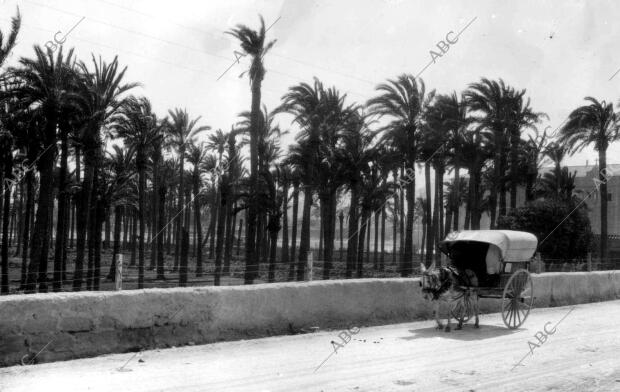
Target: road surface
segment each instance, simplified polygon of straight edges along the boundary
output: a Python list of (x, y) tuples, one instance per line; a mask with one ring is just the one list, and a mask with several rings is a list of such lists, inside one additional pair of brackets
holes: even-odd
[[(69, 391), (121, 391), (125, 392), (160, 391), (199, 392), (210, 391), (348, 391), (352, 392), (373, 391), (620, 391), (620, 300), (576, 306), (533, 310), (523, 329), (512, 331), (504, 327), (499, 314), (482, 315), (480, 330), (468, 325), (462, 330), (448, 333), (436, 330), (432, 321), (415, 322), (375, 327), (364, 327), (335, 353), (331, 340), (342, 342), (338, 336), (340, 331), (322, 331), (314, 333), (131, 353), (110, 355), (87, 359), (0, 369), (0, 392)], [(538, 339), (533, 336), (544, 329), (554, 333)], [(521, 366), (515, 366), (522, 359)]]

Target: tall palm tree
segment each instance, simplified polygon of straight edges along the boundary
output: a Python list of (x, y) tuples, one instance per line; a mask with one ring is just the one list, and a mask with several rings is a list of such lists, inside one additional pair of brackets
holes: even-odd
[(266, 31), (264, 21), (261, 15), (260, 20), (261, 25), (258, 31), (252, 29), (244, 25), (238, 25), (227, 33), (238, 39), (243, 52), (253, 58), (248, 73), (252, 95), (251, 112), (250, 157), (250, 199), (247, 220), (246, 243), (246, 268), (244, 280), (246, 284), (250, 284), (256, 278), (258, 271), (256, 260), (256, 228), (258, 208), (258, 200), (254, 197), (258, 186), (258, 142), (260, 123), (261, 93), (261, 87), (266, 71), (263, 64), (263, 58), (277, 41), (266, 42)]
[(184, 200), (184, 191), (185, 187), (184, 176), (185, 171), (184, 166), (186, 151), (187, 147), (193, 142), (196, 136), (200, 133), (212, 129), (208, 126), (196, 126), (201, 118), (200, 116), (194, 119), (190, 119), (188, 112), (177, 108), (169, 111), (170, 123), (168, 128), (170, 136), (170, 143), (175, 148), (179, 158), (179, 175), (178, 198), (176, 228), (177, 237), (175, 252), (175, 269), (178, 264), (179, 256), (181, 233), (184, 228), (183, 221), (183, 214), (181, 213), (185, 207)]
[(566, 145), (556, 142), (552, 142), (545, 148), (544, 153), (551, 160), (554, 165), (554, 170), (555, 174), (554, 178), (558, 181), (555, 186), (555, 190), (559, 190), (561, 187), (559, 182), (561, 178), (560, 174), (561, 172), (561, 164), (568, 152), (568, 149)]
[(481, 127), (477, 127), (465, 133), (462, 142), (461, 151), (464, 164), (468, 171), (469, 176), (468, 183), (468, 192), (467, 211), (465, 228), (480, 229), (480, 223), (482, 211), (482, 199), (483, 191), (481, 187), (482, 181), (482, 172), (488, 160), (492, 158), (494, 153), (493, 144), (489, 142), (489, 133), (485, 132)]
[[(434, 95), (434, 90), (427, 95), (423, 80), (418, 81), (411, 75), (404, 74), (399, 76), (396, 80), (390, 80), (386, 83), (380, 85), (376, 88), (380, 95), (368, 101), (370, 114), (388, 118), (389, 123), (380, 129), (384, 132), (382, 139), (389, 144), (401, 154), (406, 167), (413, 170), (417, 161), (419, 137), (419, 127), (427, 105)], [(401, 276), (407, 276), (413, 272), (413, 229), (415, 201), (415, 177), (406, 184), (406, 192), (407, 208), (405, 246), (401, 261)]]
[[(460, 184), (460, 170), (462, 166), (462, 141), (466, 130), (473, 120), (469, 117), (467, 103), (463, 96), (459, 98), (455, 91), (450, 95), (438, 95), (428, 116), (435, 125), (441, 127), (447, 134), (447, 145), (446, 149), (454, 170), (454, 183)], [(453, 217), (454, 223), (453, 228), (447, 226), (445, 231), (455, 230), (459, 230), (459, 209), (453, 211)], [(451, 205), (456, 205), (460, 197), (460, 187), (454, 187), (451, 195), (455, 199), (451, 201)]]
[(517, 187), (520, 182), (521, 154), (525, 142), (521, 138), (521, 133), (527, 129), (535, 129), (534, 126), (543, 118), (547, 118), (547, 114), (540, 112), (534, 112), (530, 105), (530, 99), (524, 99), (526, 89), (519, 91), (512, 91), (510, 98), (510, 104), (511, 108), (508, 117), (508, 129), (510, 145), (510, 208), (513, 209), (517, 207)]
[(197, 144), (193, 143), (189, 145), (187, 153), (187, 160), (192, 166), (191, 182), (192, 186), (194, 206), (194, 220), (197, 239), (196, 240), (197, 245), (196, 254), (196, 276), (198, 277), (202, 276), (203, 271), (202, 258), (202, 229), (200, 211), (202, 201), (199, 196), (202, 185), (202, 178), (201, 174), (204, 169), (204, 163), (208, 153), (204, 143)]
[(112, 258), (110, 269), (107, 278), (115, 282), (116, 276), (117, 260), (120, 253), (120, 245), (121, 223), (123, 212), (132, 201), (133, 195), (128, 184), (131, 180), (135, 172), (135, 146), (129, 145), (126, 149), (114, 144), (112, 153), (108, 153), (108, 157), (106, 161), (106, 165), (109, 172), (108, 193), (107, 198), (114, 209), (114, 213), (115, 219), (114, 224)]
[[(205, 147), (216, 153), (218, 158), (217, 165), (223, 165), (222, 159), (225, 152), (229, 135), (218, 128), (216, 131), (208, 136)], [(221, 196), (221, 187), (216, 186), (216, 192), (213, 205), (212, 204), (209, 232), (215, 233), (218, 216), (221, 212), (219, 208)], [(209, 248), (209, 259), (214, 257), (216, 237), (212, 234), (211, 237)]]
[(158, 131), (158, 125), (152, 111), (152, 107), (150, 101), (146, 98), (129, 97), (118, 114), (114, 116), (112, 126), (118, 137), (123, 138), (126, 144), (135, 148), (136, 154), (136, 167), (138, 174), (138, 220), (139, 228), (138, 251), (138, 288), (143, 288), (144, 284), (144, 273), (145, 251), (144, 247), (146, 232), (145, 228), (146, 210), (146, 172), (148, 165), (148, 158), (155, 139), (162, 138), (162, 134)]
[(571, 154), (582, 150), (589, 145), (593, 145), (594, 150), (598, 152), (599, 167), (599, 181), (601, 197), (601, 228), (600, 255), (604, 260), (608, 254), (607, 243), (608, 221), (607, 212), (608, 203), (607, 192), (607, 149), (614, 142), (620, 139), (618, 117), (611, 103), (600, 101), (592, 97), (584, 98), (589, 104), (579, 107), (571, 112), (567, 122), (560, 130), (559, 143), (567, 146)]
[(93, 68), (92, 72), (85, 63), (80, 62), (81, 76), (80, 94), (82, 102), (81, 109), (83, 113), (83, 123), (78, 133), (77, 137), (84, 156), (84, 177), (81, 188), (76, 220), (77, 228), (75, 270), (73, 282), (73, 289), (77, 291), (81, 290), (83, 273), (84, 254), (86, 243), (86, 232), (90, 224), (90, 216), (89, 212), (96, 202), (93, 196), (93, 182), (96, 176), (96, 171), (102, 160), (102, 148), (101, 131), (125, 101), (124, 95), (139, 84), (133, 83), (123, 83), (127, 67), (120, 69), (117, 56), (110, 63), (104, 62), (100, 56), (97, 60), (93, 54), (91, 59)]
[(496, 182), (492, 187), (490, 196), (491, 220), (491, 228), (495, 227), (497, 200), (499, 195), (499, 216), (506, 214), (506, 177), (508, 140), (511, 111), (513, 110), (511, 100), (514, 90), (501, 79), (498, 81), (482, 78), (480, 82), (470, 84), (469, 88), (465, 93), (467, 103), (473, 113), (474, 120), (481, 126), (491, 131), (493, 135), (492, 140), (495, 146), (495, 150), (493, 167), (495, 173), (493, 177)]
[(1, 171), (0, 175), (2, 194), (2, 228), (1, 271), (0, 294), (9, 294), (9, 262), (8, 258), (9, 238), (9, 221), (11, 189), (15, 180), (12, 172), (13, 168), (13, 161), (14, 139), (11, 133), (8, 129), (0, 126), (0, 167)]
[(75, 94), (69, 90), (73, 76), (73, 52), (71, 51), (65, 56), (61, 47), (55, 57), (49, 49), (46, 54), (40, 46), (34, 46), (35, 59), (21, 58), (19, 62), (21, 67), (8, 70), (11, 76), (19, 81), (7, 93), (14, 96), (21, 105), (34, 109), (45, 119), (45, 126), (39, 130), (38, 140), (41, 145), (42, 153), (35, 164), (40, 174), (40, 185), (35, 224), (31, 247), (30, 262), (26, 287), (27, 292), (33, 292), (38, 281), (40, 291), (47, 292), (47, 271), (48, 251), (51, 236), (50, 225), (51, 210), (53, 209), (53, 171), (56, 154), (57, 128), (62, 107), (69, 104), (75, 98)]
[[(348, 179), (346, 186), (350, 196), (348, 222), (347, 256), (346, 261), (346, 277), (351, 278), (356, 270), (358, 258), (358, 250), (361, 255), (364, 249), (358, 249), (359, 241), (360, 199), (363, 185), (362, 180), (362, 173), (365, 167), (377, 157), (376, 150), (372, 148), (373, 141), (376, 135), (367, 128), (366, 120), (360, 115), (356, 119), (351, 119), (348, 123), (348, 128), (343, 140), (344, 146), (336, 151), (338, 161), (342, 176)], [(367, 224), (363, 220), (362, 225)]]

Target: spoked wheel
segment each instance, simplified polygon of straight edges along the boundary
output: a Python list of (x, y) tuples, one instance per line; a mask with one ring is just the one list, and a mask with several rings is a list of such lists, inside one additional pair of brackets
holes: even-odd
[(471, 317), (473, 313), (473, 302), (469, 291), (464, 291), (452, 300), (451, 314), (459, 323), (463, 324), (467, 322)]
[(533, 304), (533, 283), (529, 272), (523, 268), (513, 273), (510, 277), (504, 289), (502, 299), (502, 317), (505, 325), (511, 329), (515, 329), (522, 325), (528, 316)]

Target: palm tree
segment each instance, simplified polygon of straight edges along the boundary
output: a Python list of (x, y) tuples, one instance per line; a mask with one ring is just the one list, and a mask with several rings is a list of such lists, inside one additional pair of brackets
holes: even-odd
[(507, 156), (506, 151), (508, 146), (507, 139), (509, 130), (511, 110), (511, 100), (514, 90), (506, 85), (502, 79), (498, 81), (482, 78), (480, 82), (471, 84), (465, 94), (467, 103), (474, 115), (474, 120), (481, 126), (493, 132), (493, 141), (495, 146), (494, 163), (493, 167), (495, 172), (493, 177), (497, 182), (492, 186), (490, 195), (491, 221), (491, 228), (495, 227), (497, 199), (499, 194), (499, 215), (505, 215), (506, 209), (506, 180), (505, 176), (507, 164)]
[(6, 60), (10, 55), (17, 42), (17, 39), (21, 25), (21, 16), (18, 7), (16, 16), (11, 18), (11, 29), (9, 34), (5, 42), (4, 38), (4, 34), (0, 33), (0, 68)]
[(187, 147), (191, 144), (199, 133), (212, 129), (208, 126), (204, 126), (196, 127), (201, 118), (200, 116), (192, 120), (190, 118), (188, 112), (177, 108), (174, 111), (170, 110), (169, 113), (171, 119), (168, 128), (170, 136), (170, 143), (176, 150), (179, 157), (179, 177), (177, 215), (177, 224), (176, 228), (177, 238), (175, 250), (175, 269), (178, 265), (181, 233), (184, 228), (183, 221), (183, 215), (181, 212), (185, 209), (184, 198), (184, 191), (185, 187), (184, 178), (184, 166), (186, 151)]
[(9, 294), (9, 262), (8, 257), (9, 237), (9, 224), (10, 202), (12, 183), (14, 180), (12, 171), (13, 169), (13, 161), (14, 139), (11, 133), (6, 129), (0, 128), (0, 167), (2, 170), (0, 176), (3, 199), (2, 210), (2, 247), (1, 252), (2, 262), (1, 271), (0, 294)]
[(106, 161), (107, 171), (109, 171), (109, 179), (107, 188), (108, 194), (106, 198), (114, 209), (114, 213), (115, 219), (114, 224), (112, 260), (109, 272), (107, 278), (115, 282), (116, 276), (117, 259), (120, 252), (120, 244), (121, 222), (123, 216), (123, 212), (133, 200), (133, 194), (129, 191), (131, 188), (127, 186), (135, 172), (135, 146), (131, 145), (124, 149), (116, 145), (112, 147), (114, 153), (108, 153), (108, 157)]
[(594, 150), (598, 152), (599, 168), (599, 179), (601, 198), (601, 228), (600, 255), (602, 259), (606, 258), (608, 253), (607, 244), (607, 209), (608, 203), (606, 161), (608, 147), (614, 142), (620, 139), (618, 119), (612, 104), (604, 101), (599, 101), (592, 97), (584, 98), (590, 104), (579, 107), (571, 112), (566, 123), (560, 130), (559, 143), (566, 146), (571, 154), (582, 150), (593, 143)]
[(11, 87), (7, 93), (15, 98), (23, 106), (35, 109), (45, 120), (45, 126), (39, 130), (38, 140), (41, 144), (42, 153), (36, 163), (37, 168), (40, 174), (40, 185), (35, 224), (31, 247), (30, 262), (26, 287), (27, 292), (34, 292), (38, 281), (39, 290), (43, 292), (47, 291), (47, 258), (51, 234), (50, 227), (51, 210), (53, 209), (53, 171), (56, 154), (57, 128), (59, 121), (59, 115), (64, 105), (68, 105), (76, 97), (69, 89), (73, 75), (72, 64), (74, 60), (72, 50), (65, 57), (61, 47), (55, 57), (49, 49), (46, 54), (40, 46), (35, 46), (35, 59), (21, 58), (19, 62), (22, 67), (9, 69), (10, 77), (20, 81)]
[[(441, 127), (447, 134), (447, 150), (452, 165), (454, 169), (454, 183), (460, 183), (460, 170), (462, 166), (462, 152), (461, 152), (463, 136), (472, 119), (468, 115), (468, 110), (467, 103), (463, 96), (459, 98), (455, 91), (450, 95), (438, 95), (428, 116), (435, 125)], [(455, 206), (460, 198), (460, 191), (459, 187), (454, 187), (452, 195), (453, 199), (450, 204)], [(454, 221), (453, 230), (459, 230), (459, 211), (458, 208), (452, 212)], [(446, 227), (446, 232), (450, 231), (452, 227)]]
[[(206, 148), (217, 153), (217, 165), (223, 165), (222, 158), (226, 150), (226, 146), (229, 134), (224, 132), (220, 129), (218, 129), (207, 137)], [(209, 230), (210, 234), (215, 234), (218, 217), (220, 212), (219, 208), (221, 196), (221, 188), (216, 185), (214, 202), (211, 209), (211, 214)], [(209, 250), (209, 258), (213, 258), (214, 256), (216, 241), (215, 235), (211, 235)]]
[(201, 192), (202, 182), (201, 174), (204, 169), (204, 163), (208, 153), (204, 143), (197, 144), (193, 143), (189, 145), (187, 153), (187, 159), (193, 168), (191, 176), (192, 191), (194, 195), (193, 199), (194, 203), (194, 221), (196, 233), (196, 242), (197, 246), (196, 253), (196, 276), (198, 277), (202, 276), (203, 271), (202, 260), (202, 229), (200, 211), (202, 200), (198, 197)]
[(468, 192), (467, 211), (465, 225), (465, 229), (480, 229), (480, 223), (482, 211), (482, 199), (483, 191), (481, 187), (482, 181), (482, 173), (487, 161), (493, 157), (493, 144), (489, 142), (489, 133), (483, 131), (482, 127), (478, 127), (465, 133), (462, 142), (461, 151), (464, 164), (468, 171), (469, 176), (468, 183)]
[(123, 138), (126, 144), (136, 149), (136, 167), (138, 174), (138, 219), (139, 229), (138, 252), (138, 288), (143, 288), (144, 284), (144, 272), (145, 252), (144, 245), (146, 232), (145, 228), (146, 210), (146, 202), (145, 198), (146, 184), (146, 172), (148, 165), (148, 158), (155, 139), (162, 138), (162, 134), (158, 131), (158, 125), (152, 111), (151, 102), (146, 98), (142, 97), (138, 98), (134, 97), (129, 97), (118, 114), (114, 116), (112, 127), (116, 132), (117, 136)]
[[(358, 247), (360, 240), (358, 236), (360, 230), (359, 228), (360, 199), (363, 185), (362, 180), (362, 171), (377, 157), (376, 152), (372, 147), (373, 140), (376, 135), (367, 128), (366, 120), (360, 115), (356, 120), (352, 118), (348, 124), (348, 128), (343, 140), (344, 146), (337, 150), (337, 158), (342, 176), (348, 179), (346, 184), (350, 195), (348, 222), (347, 256), (346, 263), (346, 277), (351, 278), (356, 268), (358, 257), (358, 250), (361, 255), (364, 249)], [(365, 221), (362, 221), (362, 225), (365, 225)]]
[[(390, 80), (386, 83), (380, 85), (376, 88), (381, 94), (368, 102), (370, 113), (376, 115), (380, 118), (385, 117), (389, 118), (389, 123), (380, 129), (384, 132), (382, 140), (386, 142), (401, 154), (406, 167), (413, 170), (418, 159), (419, 127), (426, 107), (434, 95), (434, 90), (427, 95), (424, 83), (420, 78), (419, 84), (412, 75), (401, 75), (395, 80)], [(405, 246), (401, 261), (401, 276), (407, 276), (413, 272), (413, 229), (415, 201), (415, 177), (406, 186), (407, 209)]]
[(81, 109), (83, 113), (83, 123), (77, 136), (84, 158), (84, 174), (77, 211), (76, 223), (77, 228), (75, 270), (73, 281), (73, 289), (77, 291), (81, 290), (83, 271), (84, 253), (86, 242), (86, 232), (90, 224), (89, 212), (94, 205), (93, 200), (93, 182), (96, 177), (96, 169), (100, 166), (102, 159), (102, 149), (101, 130), (117, 112), (126, 100), (122, 97), (126, 92), (139, 85), (134, 83), (123, 84), (123, 80), (127, 67), (120, 70), (117, 56), (109, 64), (103, 61), (101, 57), (97, 60), (93, 54), (92, 59), (93, 71), (90, 71), (85, 63), (80, 63), (81, 74), (80, 94), (82, 102)]
[(530, 106), (530, 99), (524, 100), (526, 89), (519, 91), (513, 91), (510, 98), (511, 106), (510, 112), (508, 116), (508, 131), (510, 138), (510, 208), (515, 210), (517, 203), (517, 187), (520, 182), (520, 169), (522, 166), (520, 157), (524, 147), (524, 142), (521, 138), (521, 134), (524, 129), (534, 129), (535, 124), (548, 115), (542, 113), (534, 112)]
[(256, 228), (258, 207), (255, 195), (258, 188), (258, 142), (260, 123), (261, 93), (261, 86), (266, 72), (263, 63), (263, 58), (274, 45), (276, 40), (266, 43), (266, 33), (264, 21), (261, 15), (260, 19), (261, 25), (260, 29), (256, 31), (244, 25), (238, 25), (227, 33), (237, 38), (244, 53), (252, 57), (252, 62), (248, 73), (252, 95), (251, 112), (250, 155), (250, 199), (247, 220), (246, 243), (246, 259), (245, 284), (251, 284), (256, 277), (258, 272), (256, 261)]
[(568, 152), (568, 149), (566, 145), (555, 142), (551, 142), (544, 150), (544, 154), (551, 160), (554, 165), (554, 171), (555, 175), (554, 177), (557, 181), (554, 188), (558, 193), (561, 188), (560, 184), (561, 176), (560, 177), (561, 169), (561, 164)]

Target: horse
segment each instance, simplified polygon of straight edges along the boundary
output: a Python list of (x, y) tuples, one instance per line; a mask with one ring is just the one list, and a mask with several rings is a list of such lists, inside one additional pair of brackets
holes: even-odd
[[(433, 302), (433, 311), (435, 320), (437, 324), (436, 329), (442, 329), (446, 332), (450, 332), (451, 311), (448, 312), (447, 325), (444, 327), (439, 318), (439, 310), (440, 302), (449, 302), (460, 296), (470, 295), (473, 294), (473, 300), (475, 315), (475, 328), (479, 328), (479, 316), (478, 298), (476, 290), (471, 288), (478, 285), (477, 279), (474, 273), (469, 270), (465, 270), (462, 274), (452, 267), (445, 267), (441, 266), (437, 268), (434, 262), (428, 270), (422, 262), (420, 267), (422, 273), (422, 277), (420, 281), (424, 298)], [(457, 319), (458, 323), (456, 330), (462, 329), (463, 319)]]

